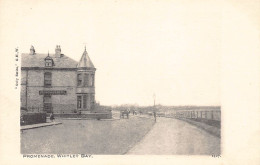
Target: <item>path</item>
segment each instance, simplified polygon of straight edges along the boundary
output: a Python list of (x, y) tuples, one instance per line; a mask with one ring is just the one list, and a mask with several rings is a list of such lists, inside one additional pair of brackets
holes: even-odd
[(63, 124), (61, 122), (57, 122), (53, 121), (55, 122), (40, 123), (36, 124), (26, 125), (20, 127), (20, 130), (24, 130), (36, 128), (49, 126)]
[(143, 155), (147, 154), (158, 155), (170, 155), (174, 154), (197, 155), (220, 155), (220, 138), (214, 136), (194, 126), (182, 121), (176, 119), (164, 118), (157, 118), (157, 122), (147, 135), (134, 147), (126, 154), (139, 154)]

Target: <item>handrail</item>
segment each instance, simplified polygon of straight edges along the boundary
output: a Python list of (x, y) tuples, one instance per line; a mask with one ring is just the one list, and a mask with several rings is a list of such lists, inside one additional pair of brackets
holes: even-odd
[(180, 110), (176, 111), (166, 114), (166, 117), (182, 118), (195, 119), (203, 119), (212, 120), (221, 121), (221, 111), (219, 110), (185, 110), (181, 111), (183, 110)]

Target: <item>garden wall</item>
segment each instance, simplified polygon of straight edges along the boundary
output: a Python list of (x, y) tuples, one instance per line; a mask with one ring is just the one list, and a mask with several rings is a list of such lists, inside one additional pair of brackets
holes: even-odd
[(23, 113), (22, 115), (21, 113), (20, 124), (21, 125), (27, 125), (41, 123), (46, 123), (46, 113)]

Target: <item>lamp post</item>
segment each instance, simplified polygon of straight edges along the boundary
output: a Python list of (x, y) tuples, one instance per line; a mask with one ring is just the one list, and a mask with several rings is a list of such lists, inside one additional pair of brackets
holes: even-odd
[(155, 102), (156, 96), (157, 95), (153, 94), (154, 104), (154, 108), (155, 106)]
[(155, 102), (156, 96), (157, 95), (153, 94), (154, 104), (154, 110), (153, 114), (154, 112), (154, 118), (156, 123), (156, 111)]

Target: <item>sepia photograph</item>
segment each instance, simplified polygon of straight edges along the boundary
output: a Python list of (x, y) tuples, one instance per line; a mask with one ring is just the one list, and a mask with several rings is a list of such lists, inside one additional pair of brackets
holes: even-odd
[(6, 145), (0, 152), (5, 160), (13, 158), (22, 163), (29, 161), (45, 163), (52, 160), (82, 162), (104, 160), (107, 155), (107, 163), (118, 164), (125, 158), (128, 165), (139, 159), (138, 164), (152, 164), (176, 162), (190, 164), (231, 164), (244, 163), (252, 157), (252, 164), (257, 164), (259, 159), (257, 143), (260, 133), (258, 108), (260, 104), (259, 82), (260, 78), (259, 47), (260, 40), (258, 14), (260, 3), (256, 0), (249, 3), (242, 0), (238, 4), (233, 1), (175, 0), (145, 0), (139, 1), (121, 0), (98, 1), (86, 0), (64, 0), (10, 1), (2, 0), (0, 10), (0, 30), (1, 54), (6, 54), (1, 70), (1, 101), (4, 113), (0, 124), (1, 144)]
[(53, 15), (53, 10), (60, 8), (52, 3), (39, 4), (40, 10), (47, 10), (43, 16), (37, 9), (37, 5), (32, 10), (33, 15), (26, 15), (24, 26), (34, 26), (35, 30), (27, 31), (28, 37), (18, 50), (21, 55), (20, 107), (21, 113), (21, 154), (76, 154), (83, 153), (93, 154), (122, 155), (126, 154), (157, 155), (221, 155), (221, 114), (220, 95), (221, 15), (220, 8), (213, 6), (209, 9), (194, 8), (192, 4), (184, 5), (180, 3), (155, 2), (151, 3), (137, 3), (137, 8), (129, 8), (134, 2), (127, 1), (121, 2), (103, 3), (107, 5), (102, 11), (93, 7), (101, 3), (80, 1), (75, 7), (68, 6), (66, 13), (61, 10)]
[[(211, 88), (213, 94), (207, 94), (210, 90), (205, 90), (206, 86), (202, 86), (197, 82), (201, 80), (195, 77), (209, 75), (211, 79), (218, 81), (206, 81), (209, 87), (215, 85), (215, 88), (219, 89), (218, 84), (219, 83), (218, 74), (210, 74), (219, 70), (210, 70), (210, 73), (204, 72), (197, 73), (192, 71), (187, 72), (185, 76), (176, 77), (171, 75), (171, 70), (157, 73), (139, 69), (147, 76), (156, 75), (154, 81), (162, 81), (163, 84), (172, 79), (178, 79), (183, 86), (176, 88), (176, 83), (170, 81), (168, 86), (152, 86), (149, 78), (140, 80), (134, 78), (139, 76), (129, 71), (123, 75), (115, 78), (119, 81), (110, 85), (105, 83), (105, 78), (112, 80), (114, 74), (104, 77), (99, 77), (100, 83), (95, 83), (95, 77), (98, 77), (98, 71), (91, 60), (85, 47), (79, 61), (76, 61), (61, 52), (61, 46), (57, 44), (54, 54), (46, 54), (36, 53), (34, 46), (30, 46), (30, 52), (21, 54), (22, 61), (21, 70), (21, 154), (69, 154), (73, 153), (110, 154), (193, 154), (220, 155), (220, 151), (221, 109), (219, 105), (213, 105), (219, 101), (208, 102), (204, 105), (206, 97), (218, 98), (218, 92)], [(100, 86), (105, 86), (99, 88), (109, 88), (105, 94), (100, 93), (98, 96), (108, 102), (105, 105), (95, 99), (95, 92)], [(114, 92), (115, 96), (111, 99), (105, 98), (114, 93), (111, 89), (119, 85), (123, 88), (129, 89), (133, 92)], [(164, 98), (170, 94), (177, 98), (182, 93), (193, 95), (191, 96), (185, 96), (180, 99)], [(148, 85), (139, 91), (134, 88), (145, 82), (141, 81), (147, 81)], [(125, 79), (129, 82), (135, 81), (135, 84), (128, 86), (120, 79)], [(217, 61), (208, 60), (210, 65), (216, 65)], [(170, 89), (168, 93), (160, 93), (164, 92), (162, 88)], [(156, 99), (156, 90), (158, 94), (158, 103)], [(198, 104), (191, 105), (197, 101), (199, 101)], [(140, 94), (143, 98), (135, 96)], [(107, 69), (112, 68), (107, 64)], [(153, 58), (160, 58), (159, 55)], [(195, 64), (195, 68), (200, 67)], [(198, 91), (198, 93), (193, 93), (193, 91)], [(171, 105), (171, 101), (176, 104)], [(168, 77), (164, 80), (163, 76)], [(113, 103), (109, 104), (110, 99)], [(187, 89), (192, 90), (184, 92)], [(120, 104), (112, 105), (116, 103), (122, 103)], [(136, 62), (136, 65), (141, 63)]]

